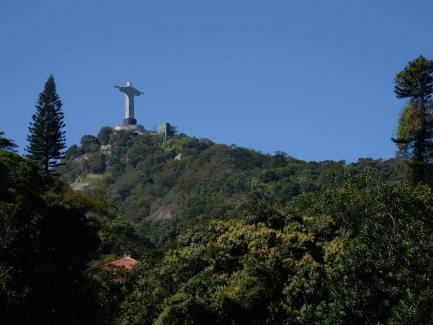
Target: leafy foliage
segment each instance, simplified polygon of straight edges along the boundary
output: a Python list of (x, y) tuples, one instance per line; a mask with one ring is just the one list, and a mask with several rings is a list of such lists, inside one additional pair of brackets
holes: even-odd
[(255, 204), (240, 217), (199, 226), (184, 233), (179, 239), (177, 248), (170, 250), (158, 264), (153, 266), (147, 264), (137, 269), (134, 274), (136, 280), (120, 309), (119, 323), (132, 324), (152, 323), (159, 324), (206, 323), (261, 324), (309, 324), (313, 323), (334, 324), (360, 324), (409, 323), (428, 324), (433, 314), (429, 307), (433, 298), (429, 283), (432, 273), (433, 254), (431, 250), (433, 239), (433, 224), (430, 216), (433, 208), (433, 193), (426, 187), (412, 188), (406, 185), (378, 185), (367, 188), (349, 181), (344, 187), (301, 197), (288, 206), (259, 206)]

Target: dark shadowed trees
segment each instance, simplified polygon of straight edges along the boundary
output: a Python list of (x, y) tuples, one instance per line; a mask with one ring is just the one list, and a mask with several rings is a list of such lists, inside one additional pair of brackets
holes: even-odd
[(14, 151), (14, 150), (17, 146), (13, 141), (9, 139), (4, 137), (4, 132), (0, 131), (0, 150), (9, 151)]
[(99, 243), (96, 220), (87, 217), (85, 208), (78, 202), (67, 198), (52, 177), (42, 172), (37, 165), (15, 154), (2, 151), (0, 155), (0, 310), (2, 324), (95, 324), (96, 294), (84, 272), (88, 262), (95, 252)]

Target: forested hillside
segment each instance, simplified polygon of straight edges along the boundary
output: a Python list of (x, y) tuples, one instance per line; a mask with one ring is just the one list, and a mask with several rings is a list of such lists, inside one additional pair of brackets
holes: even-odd
[(397, 97), (409, 99), (402, 111), (396, 134), (397, 158), (385, 161), (366, 158), (350, 164), (340, 161), (304, 162), (281, 152), (271, 155), (244, 148), (219, 144), (181, 134), (172, 134), (167, 138), (138, 126), (103, 127), (96, 136), (84, 135), (79, 146), (72, 146), (64, 153), (65, 137), (62, 107), (53, 76), (49, 77), (39, 97), (29, 130), (27, 156), (18, 155), (15, 142), (0, 132), (0, 312), (4, 324), (334, 324), (431, 324), (433, 317), (433, 191), (433, 61), (419, 56), (395, 77)]
[(134, 132), (116, 131), (105, 126), (97, 136), (84, 135), (80, 145), (69, 148), (64, 165), (57, 170), (65, 180), (100, 202), (109, 202), (111, 217), (101, 214), (99, 218), (101, 245), (98, 258), (93, 264), (119, 256), (126, 250), (133, 252), (140, 262), (133, 272), (124, 275), (125, 283), (107, 282), (97, 293), (106, 299), (99, 303), (103, 322), (129, 324), (312, 324), (407, 323), (428, 324), (433, 316), (429, 307), (433, 296), (428, 284), (431, 277), (433, 230), (432, 220), (433, 196), (428, 186), (410, 187), (403, 179), (407, 166), (403, 160), (395, 159), (384, 161), (365, 158), (349, 165), (343, 161), (303, 162), (280, 152), (273, 155), (266, 155), (249, 149), (217, 144), (207, 139), (197, 139), (181, 134), (174, 136), (164, 143), (160, 135), (141, 128)]
[[(71, 191), (66, 184), (42, 172), (39, 166), (13, 153), (0, 152), (0, 196), (1, 257), (0, 271), (2, 317), (6, 324), (40, 323), (55, 324), (239, 324), (309, 324), (313, 323), (340, 324), (431, 323), (433, 294), (429, 284), (432, 277), (433, 195), (428, 186), (412, 187), (404, 183), (386, 185), (375, 181), (370, 172), (345, 177), (340, 186), (302, 194), (290, 202), (273, 202), (268, 197), (248, 196), (232, 216), (223, 218), (196, 218), (169, 247), (155, 248), (137, 235), (136, 228), (116, 217), (116, 209), (97, 194), (84, 196), (80, 191)], [(119, 255), (128, 248), (135, 248), (141, 263), (131, 272), (123, 274), (119, 282), (119, 271), (102, 273), (96, 278), (89, 277), (88, 266)]]
[(278, 152), (273, 155), (265, 154), (246, 148), (216, 144), (207, 139), (198, 139), (182, 134), (171, 137), (164, 143), (161, 135), (140, 128), (136, 131), (115, 131), (111, 128), (104, 126), (96, 136), (86, 135), (82, 137), (80, 146), (73, 146), (68, 149), (64, 163), (58, 170), (63, 179), (71, 183), (74, 187), (90, 193), (101, 193), (107, 201), (117, 207), (118, 216), (135, 226), (140, 236), (157, 246), (174, 239), (183, 227), (200, 218), (226, 218), (237, 214), (237, 209), (251, 198), (262, 198), (274, 202), (287, 202), (302, 193), (311, 193), (320, 189), (333, 188), (341, 184), (344, 178), (349, 175), (357, 175), (371, 170), (373, 183), (383, 182), (392, 183), (401, 179), (403, 164), (397, 159), (383, 161), (366, 158), (350, 164), (340, 161), (307, 162), (295, 159), (282, 152)]

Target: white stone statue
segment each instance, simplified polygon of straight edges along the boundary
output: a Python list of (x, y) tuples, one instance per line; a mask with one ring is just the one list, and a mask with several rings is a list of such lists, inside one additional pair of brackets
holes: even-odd
[(127, 80), (126, 86), (114, 86), (117, 88), (122, 92), (125, 94), (125, 114), (124, 125), (136, 125), (137, 123), (136, 119), (134, 117), (134, 97), (142, 95), (143, 93), (138, 90), (134, 87), (133, 87), (131, 82)]

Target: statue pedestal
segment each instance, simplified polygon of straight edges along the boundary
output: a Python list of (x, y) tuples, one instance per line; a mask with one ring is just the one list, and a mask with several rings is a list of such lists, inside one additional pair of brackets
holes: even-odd
[(141, 125), (133, 124), (127, 125), (123, 124), (121, 125), (117, 125), (113, 127), (114, 130), (120, 132), (118, 131), (123, 131), (132, 132), (141, 135), (145, 133), (144, 127)]
[(131, 125), (135, 125), (137, 124), (137, 120), (134, 118), (125, 118), (124, 121), (124, 125), (126, 126)]
[(137, 129), (137, 125), (128, 125), (122, 124), (124, 125), (117, 125), (112, 128), (116, 131), (132, 131)]

